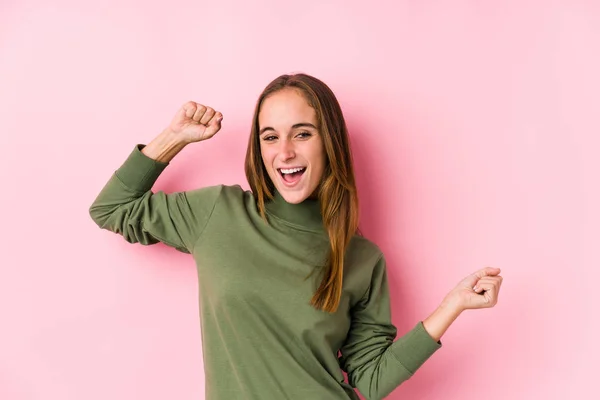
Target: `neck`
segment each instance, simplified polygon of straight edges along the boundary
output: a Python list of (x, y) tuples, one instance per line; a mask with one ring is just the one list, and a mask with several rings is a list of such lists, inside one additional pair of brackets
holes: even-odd
[(322, 231), (324, 230), (320, 207), (320, 202), (316, 196), (308, 198), (299, 204), (292, 204), (287, 202), (276, 189), (274, 199), (266, 203), (267, 212), (289, 223), (309, 230)]

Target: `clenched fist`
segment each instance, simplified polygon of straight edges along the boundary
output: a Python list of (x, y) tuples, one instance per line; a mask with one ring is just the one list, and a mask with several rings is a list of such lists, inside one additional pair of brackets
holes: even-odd
[(214, 109), (192, 101), (188, 101), (180, 108), (169, 125), (168, 129), (175, 134), (180, 136), (182, 141), (186, 143), (190, 143), (197, 142), (211, 138), (221, 129), (221, 123), (223, 116), (220, 112), (216, 112)]
[(495, 306), (498, 300), (499, 293), (503, 278), (498, 274), (502, 271), (498, 268), (487, 267), (479, 270), (471, 274), (462, 280), (447, 296), (446, 302), (457, 306), (460, 310), (484, 308), (489, 308)]

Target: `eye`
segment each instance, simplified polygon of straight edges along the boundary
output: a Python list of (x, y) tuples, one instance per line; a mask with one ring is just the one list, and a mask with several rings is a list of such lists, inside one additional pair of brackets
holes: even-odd
[(297, 136), (301, 138), (307, 138), (312, 136), (312, 134), (311, 133), (307, 131), (302, 131), (304, 132), (300, 132)]
[(263, 137), (263, 140), (269, 142), (267, 141), (272, 141), (276, 139), (276, 136), (272, 135), (268, 135), (268, 136)]

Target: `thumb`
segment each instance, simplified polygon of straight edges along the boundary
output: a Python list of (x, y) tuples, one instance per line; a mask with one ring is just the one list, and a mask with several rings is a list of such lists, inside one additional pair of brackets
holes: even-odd
[(498, 275), (501, 271), (499, 268), (485, 267), (471, 274), (465, 278), (462, 282), (464, 285), (472, 287), (482, 278), (486, 276), (493, 276)]
[(474, 275), (475, 275), (480, 279), (486, 276), (495, 276), (499, 274), (501, 272), (500, 268), (489, 267), (485, 267), (475, 272)]
[(192, 102), (187, 102), (179, 109), (174, 118), (174, 120), (179, 121), (183, 121), (186, 119), (191, 119), (196, 111), (197, 107), (196, 103)]

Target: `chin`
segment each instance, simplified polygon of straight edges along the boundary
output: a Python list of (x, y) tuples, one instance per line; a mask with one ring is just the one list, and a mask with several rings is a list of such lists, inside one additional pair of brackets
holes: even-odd
[(292, 191), (285, 188), (277, 188), (277, 189), (283, 198), (287, 202), (291, 204), (299, 204), (306, 200), (309, 196), (308, 192), (303, 190), (299, 191)]

